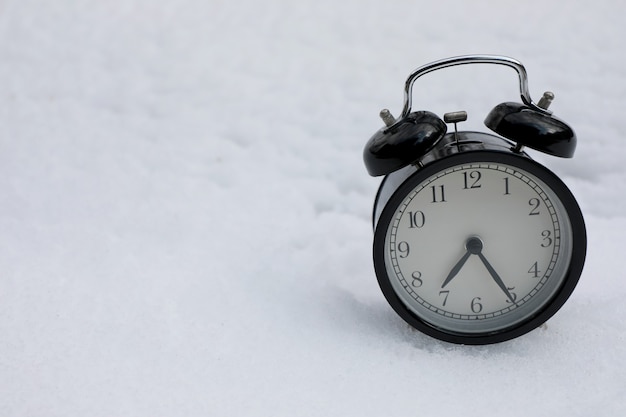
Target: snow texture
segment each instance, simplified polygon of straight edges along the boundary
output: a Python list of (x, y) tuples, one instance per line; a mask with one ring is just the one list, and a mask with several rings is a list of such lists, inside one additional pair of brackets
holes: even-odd
[[(13, 417), (268, 416), (626, 416), (626, 267), (623, 261), (626, 224), (626, 143), (623, 139), (625, 98), (624, 2), (616, 1), (339, 1), (112, 0), (99, 2), (5, 0), (0, 6), (0, 415)], [(377, 285), (371, 258), (371, 207), (380, 179), (368, 177), (361, 159), (364, 142), (382, 125), (377, 113), (383, 106), (400, 113), (406, 76), (416, 67), (441, 58), (474, 53), (507, 55), (521, 60), (528, 70), (530, 93), (536, 101), (546, 89), (557, 94), (551, 110), (574, 127), (580, 141), (574, 159), (560, 159), (533, 152), (533, 156), (561, 176), (579, 200), (588, 226), (588, 259), (578, 287), (564, 307), (545, 326), (515, 340), (496, 345), (472, 347), (447, 344), (413, 331), (390, 309)], [(443, 70), (417, 80), (413, 107), (441, 113), (463, 109), (469, 112), (464, 128), (486, 131), (481, 122), (495, 104), (519, 99), (515, 73), (504, 66), (475, 65)]]

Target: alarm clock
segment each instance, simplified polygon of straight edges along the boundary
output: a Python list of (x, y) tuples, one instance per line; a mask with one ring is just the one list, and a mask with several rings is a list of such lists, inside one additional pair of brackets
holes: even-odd
[[(576, 137), (572, 128), (547, 110), (555, 95), (547, 91), (537, 104), (530, 99), (526, 69), (519, 61), (505, 56), (470, 55), (445, 59), (422, 66), (411, 73), (405, 83), (403, 111), (397, 119), (386, 109), (380, 112), (385, 125), (370, 138), (364, 149), (364, 163), (371, 176), (384, 176), (375, 199), (373, 213), (374, 236), (373, 249), (374, 268), (382, 293), (395, 312), (411, 326), (432, 337), (452, 343), (474, 345), (503, 342), (525, 334), (541, 325), (560, 309), (572, 293), (582, 273), (586, 252), (586, 231), (583, 216), (574, 196), (558, 176), (524, 152), (525, 147), (559, 157), (572, 158), (576, 147)], [(483, 122), (493, 133), (458, 130), (457, 125), (467, 119), (466, 111), (447, 112), (442, 118), (427, 110), (412, 111), (412, 90), (415, 80), (427, 73), (448, 67), (475, 63), (503, 65), (516, 70), (519, 80), (521, 102), (507, 102), (496, 105)]]

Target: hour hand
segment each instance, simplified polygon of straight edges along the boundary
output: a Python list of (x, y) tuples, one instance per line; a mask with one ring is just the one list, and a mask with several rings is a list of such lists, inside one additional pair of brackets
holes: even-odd
[(444, 288), (459, 272), (469, 257), (470, 257), (471, 253), (468, 249), (465, 254), (462, 257), (455, 265), (450, 272), (444, 281), (441, 287), (442, 288)]
[(462, 257), (452, 269), (444, 281), (441, 288), (444, 288), (459, 272), (471, 254), (478, 254), (481, 252), (483, 245), (481, 240), (476, 236), (471, 236), (466, 242), (466, 253)]

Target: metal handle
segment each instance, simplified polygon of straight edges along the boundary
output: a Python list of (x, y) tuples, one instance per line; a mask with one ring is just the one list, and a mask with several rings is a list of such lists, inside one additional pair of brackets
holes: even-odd
[(404, 106), (401, 116), (397, 119), (396, 124), (410, 114), (412, 103), (412, 87), (417, 78), (430, 72), (448, 67), (467, 64), (480, 63), (504, 65), (513, 68), (517, 73), (519, 77), (520, 93), (523, 103), (534, 109), (543, 113), (550, 113), (550, 112), (536, 105), (531, 98), (528, 89), (527, 73), (521, 62), (509, 57), (493, 55), (468, 55), (444, 59), (427, 64), (414, 70), (409, 76), (405, 84), (405, 89)]

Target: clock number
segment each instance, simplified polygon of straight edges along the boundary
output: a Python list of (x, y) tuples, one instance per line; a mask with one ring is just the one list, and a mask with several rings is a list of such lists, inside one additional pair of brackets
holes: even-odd
[(410, 252), (410, 248), (408, 242), (404, 241), (402, 241), (398, 243), (397, 248), (400, 253), (400, 258), (407, 258)]
[(420, 271), (416, 271), (412, 273), (412, 277), (413, 279), (411, 283), (412, 286), (416, 288), (420, 287), (423, 285), (423, 281), (421, 277), (422, 275)]
[(481, 299), (480, 297), (476, 297), (472, 299), (471, 304), (471, 309), (473, 313), (477, 313), (476, 314), (481, 312), (483, 308), (483, 305), (480, 303)]
[(538, 278), (541, 271), (538, 270), (538, 262), (535, 262), (532, 266), (528, 271), (529, 274), (532, 274), (533, 279), (534, 278)]
[(430, 187), (432, 191), (432, 203), (445, 202), (446, 202), (445, 197), (444, 189), (444, 185), (439, 185), (441, 186), (432, 186)]
[(509, 179), (508, 177), (504, 177), (503, 179), (505, 183), (505, 190), (504, 195), (510, 195), (509, 188)]
[[(464, 188), (462, 189), (470, 189), (481, 188), (481, 184), (479, 184), (479, 182), (481, 178), (481, 173), (478, 171), (472, 171), (470, 172), (463, 172), (464, 180)], [(472, 180), (474, 181), (469, 186), (469, 182)]]
[(506, 300), (507, 303), (515, 302), (517, 298), (517, 296), (515, 292), (512, 291), (516, 288), (514, 287), (507, 287), (507, 291), (508, 289), (510, 296), (511, 294), (512, 301), (509, 299)]
[(441, 297), (443, 294), (443, 302), (442, 306), (446, 307), (446, 303), (450, 292), (449, 290), (442, 290), (444, 291), (440, 291), (439, 294)]
[(425, 216), (423, 212), (421, 211), (417, 211), (415, 212), (409, 212), (408, 214), (409, 216), (410, 228), (420, 228), (424, 226), (425, 222)]
[(543, 239), (543, 243), (540, 246), (546, 248), (552, 245), (553, 241), (550, 230), (543, 230), (541, 234)]
[(539, 209), (540, 204), (540, 200), (536, 198), (531, 198), (528, 203), (532, 208), (529, 214), (530, 215), (538, 215), (540, 214)]

